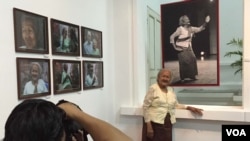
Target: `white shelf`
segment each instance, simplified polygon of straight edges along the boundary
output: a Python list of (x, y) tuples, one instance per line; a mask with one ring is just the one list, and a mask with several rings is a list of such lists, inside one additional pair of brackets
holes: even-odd
[[(197, 116), (193, 115), (190, 111), (182, 109), (176, 109), (176, 118), (187, 119), (193, 119), (208, 120), (227, 121), (232, 121), (245, 122), (245, 121), (249, 122), (250, 120), (250, 112), (247, 112), (242, 109), (242, 107), (238, 106), (196, 106), (197, 108), (201, 108), (205, 111), (203, 111), (203, 116)], [(123, 106), (122, 108), (121, 106), (120, 113), (121, 115), (130, 116), (142, 116), (142, 109), (141, 107), (137, 107)]]

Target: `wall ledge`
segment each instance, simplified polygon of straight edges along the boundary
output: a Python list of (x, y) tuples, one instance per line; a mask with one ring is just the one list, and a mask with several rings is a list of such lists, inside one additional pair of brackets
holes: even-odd
[[(205, 106), (195, 105), (191, 105), (189, 106), (194, 106), (198, 108), (202, 108), (204, 110), (203, 112), (203, 116), (199, 116), (193, 115), (190, 111), (182, 109), (176, 109), (176, 118), (185, 119), (194, 119), (207, 120), (226, 121), (245, 122), (250, 122), (250, 111), (246, 111), (240, 106)], [(124, 106), (120, 107), (120, 115), (129, 116), (142, 116), (142, 109), (141, 107), (131, 106)]]

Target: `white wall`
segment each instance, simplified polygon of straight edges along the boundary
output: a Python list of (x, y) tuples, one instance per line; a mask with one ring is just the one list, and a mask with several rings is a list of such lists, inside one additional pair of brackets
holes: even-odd
[[(12, 12), (13, 7), (39, 14), (48, 17), (48, 19), (52, 18), (78, 25), (88, 27), (102, 31), (103, 37), (103, 59), (98, 59), (84, 58), (78, 59), (75, 57), (54, 56), (50, 54), (48, 55), (50, 59), (56, 58), (58, 59), (81, 60), (99, 60), (104, 62), (104, 88), (100, 89), (87, 90), (83, 91), (59, 95), (52, 95), (48, 97), (40, 97), (56, 103), (59, 99), (65, 99), (78, 104), (85, 111), (112, 124), (119, 126), (119, 121), (116, 121), (117, 116), (113, 116), (118, 113), (119, 107), (114, 102), (120, 103), (120, 94), (115, 91), (115, 72), (115, 63), (118, 63), (116, 57), (114, 47), (119, 47), (121, 46), (114, 46), (113, 7), (113, 0), (45, 0), (41, 1), (25, 0), (19, 1), (21, 0), (0, 0), (0, 15), (1, 19), (0, 34), (1, 45), (0, 50), (0, 66), (2, 66), (0, 76), (0, 87), (1, 91), (0, 106), (0, 140), (4, 135), (4, 128), (5, 122), (12, 109), (20, 102), (17, 98), (17, 87), (16, 64), (16, 57), (21, 57), (44, 58), (45, 55), (21, 53), (16, 53), (14, 47), (13, 10)], [(131, 77), (126, 76), (128, 72), (122, 72), (127, 78), (131, 79)], [(127, 64), (131, 62), (126, 63), (121, 60), (121, 64)], [(124, 10), (124, 14), (127, 15), (128, 11)], [(124, 27), (129, 24), (124, 23)], [(127, 27), (123, 30), (126, 32), (129, 30), (125, 30)], [(125, 95), (131, 92), (128, 92), (122, 95)], [(125, 40), (129, 37), (124, 37)], [(127, 47), (125, 44), (123, 48)], [(48, 24), (49, 28), (50, 24)], [(49, 40), (50, 42), (50, 35)]]

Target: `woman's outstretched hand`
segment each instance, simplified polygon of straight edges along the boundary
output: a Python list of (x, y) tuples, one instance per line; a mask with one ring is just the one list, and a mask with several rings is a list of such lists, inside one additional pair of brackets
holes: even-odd
[(202, 116), (203, 115), (202, 110), (203, 112), (203, 109), (197, 108), (191, 106), (187, 106), (187, 108), (186, 109), (197, 115)]
[(205, 21), (207, 24), (210, 20), (210, 16), (208, 16), (210, 15), (206, 16)]

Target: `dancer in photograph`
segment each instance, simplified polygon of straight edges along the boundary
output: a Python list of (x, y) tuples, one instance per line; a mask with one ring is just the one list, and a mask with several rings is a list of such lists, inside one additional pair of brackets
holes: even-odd
[(206, 16), (205, 21), (201, 26), (197, 27), (191, 26), (189, 17), (186, 15), (184, 15), (180, 17), (179, 22), (179, 26), (174, 33), (171, 34), (170, 39), (170, 43), (173, 45), (174, 49), (178, 51), (179, 68), (180, 78), (183, 83), (187, 78), (188, 78), (192, 80), (197, 80), (198, 71), (197, 64), (196, 56), (194, 53), (192, 46), (192, 39), (194, 36), (194, 34), (199, 32), (203, 31), (210, 20), (210, 16)]

